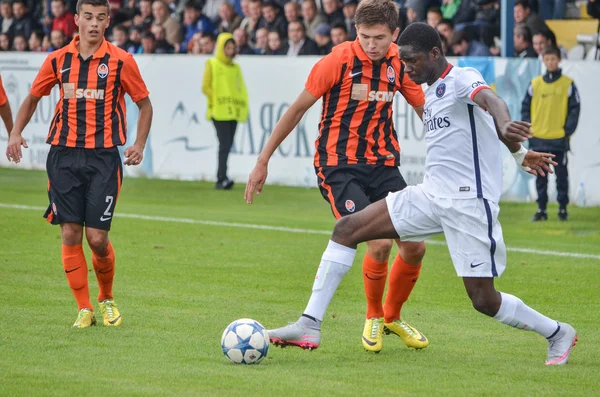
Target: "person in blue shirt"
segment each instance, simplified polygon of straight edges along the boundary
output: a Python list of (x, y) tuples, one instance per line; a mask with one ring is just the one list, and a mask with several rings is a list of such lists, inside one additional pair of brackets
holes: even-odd
[(184, 11), (183, 21), (184, 35), (184, 39), (181, 45), (180, 52), (186, 52), (188, 43), (196, 33), (207, 33), (216, 34), (216, 26), (210, 19), (203, 15), (200, 6), (194, 1), (189, 1), (185, 4)]

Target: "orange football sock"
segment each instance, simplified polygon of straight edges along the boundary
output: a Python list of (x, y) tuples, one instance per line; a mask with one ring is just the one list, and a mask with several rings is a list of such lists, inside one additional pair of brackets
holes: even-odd
[(62, 246), (62, 256), (63, 266), (69, 285), (78, 304), (78, 311), (84, 308), (93, 309), (89, 296), (88, 279), (88, 269), (83, 249), (81, 244), (70, 246), (63, 245)]
[(401, 318), (400, 315), (403, 304), (406, 302), (412, 291), (420, 274), (421, 264), (417, 266), (411, 265), (405, 262), (399, 252), (394, 261), (390, 274), (388, 289), (384, 305), (384, 319), (385, 323), (390, 323)]
[(106, 256), (99, 256), (93, 253), (92, 258), (93, 265), (96, 275), (98, 281), (99, 289), (98, 301), (102, 301), (108, 299), (113, 299), (112, 289), (115, 270), (115, 253), (111, 243), (109, 241)]
[(382, 262), (375, 261), (366, 253), (363, 262), (363, 275), (364, 285), (367, 302), (367, 309), (366, 318), (380, 318), (384, 316), (384, 312), (382, 302), (388, 269), (388, 261)]

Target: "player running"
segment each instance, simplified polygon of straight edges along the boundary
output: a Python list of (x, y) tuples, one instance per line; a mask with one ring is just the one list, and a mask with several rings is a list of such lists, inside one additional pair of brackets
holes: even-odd
[[(359, 243), (375, 239), (400, 237), (402, 241), (422, 241), (436, 234), (444, 233), (456, 272), (461, 277), (475, 309), (512, 327), (537, 332), (549, 341), (547, 365), (566, 364), (577, 337), (575, 329), (568, 324), (553, 320), (535, 311), (515, 296), (494, 290), (494, 278), (502, 274), (506, 265), (506, 250), (498, 217), (502, 180), (502, 166), (500, 140), (509, 148), (518, 164), (534, 175), (550, 171), (549, 164), (556, 165), (551, 154), (528, 151), (519, 144), (531, 136), (530, 123), (511, 121), (506, 103), (493, 93), (476, 69), (452, 67), (443, 56), (439, 34), (425, 23), (410, 24), (399, 38), (400, 53), (406, 65), (406, 73), (417, 84), (428, 83), (423, 121), (427, 148), (424, 183), (391, 194), (360, 212), (338, 220), (317, 272), (318, 288), (313, 290), (311, 301), (318, 300), (327, 307), (343, 276), (351, 267)], [(268, 332), (282, 339), (295, 338), (299, 333), (317, 339), (320, 333), (313, 327), (308, 327), (299, 321), (288, 326)], [(309, 305), (308, 315), (313, 315), (314, 309)]]
[[(399, 90), (421, 118), (425, 99), (422, 89), (406, 76), (403, 63), (399, 59), (397, 45), (393, 43), (398, 35), (398, 7), (390, 0), (362, 0), (356, 12), (357, 40), (336, 46), (332, 53), (320, 60), (312, 69), (304, 90), (279, 121), (258, 159), (257, 163), (250, 175), (244, 198), (251, 204), (255, 192), (260, 193), (266, 180), (269, 160), (276, 149), (291, 132), (306, 112), (319, 98), (323, 97), (323, 107), (314, 163), (322, 196), (330, 203), (334, 217), (339, 218), (362, 210), (372, 203), (385, 197), (391, 192), (400, 191), (407, 186), (399, 170), (400, 149), (393, 123), (393, 96)], [(367, 313), (362, 339), (363, 347), (369, 351), (379, 352), (383, 347), (383, 331), (398, 335), (408, 347), (423, 348), (429, 344), (427, 338), (400, 318), (400, 311), (411, 292), (419, 275), (425, 248), (424, 242), (398, 242), (400, 250), (392, 267), (387, 295), (383, 306), (382, 301), (388, 270), (388, 260), (393, 243), (392, 239), (367, 241), (368, 249), (363, 262), (363, 277), (367, 301)], [(326, 307), (320, 301), (311, 301), (300, 323), (319, 331)], [(320, 339), (303, 340), (300, 332), (297, 336), (282, 339), (276, 334), (271, 334), (273, 343), (315, 349), (320, 344)], [(315, 290), (321, 289), (320, 280), (314, 286)]]
[(96, 324), (88, 288), (88, 269), (82, 246), (83, 228), (92, 253), (92, 261), (100, 289), (98, 299), (105, 326), (120, 326), (122, 317), (114, 301), (112, 289), (115, 270), (115, 253), (108, 236), (122, 180), (122, 165), (117, 147), (126, 143), (126, 119), (124, 94), (128, 93), (139, 108), (139, 118), (136, 142), (125, 150), (125, 165), (137, 165), (141, 163), (152, 120), (152, 107), (145, 84), (133, 57), (105, 40), (104, 33), (110, 21), (108, 0), (78, 0), (75, 22), (79, 28), (79, 33), (68, 46), (49, 55), (43, 64), (27, 97), (19, 109), (7, 150), (8, 160), (18, 163), (22, 157), (20, 145), (27, 147), (22, 132), (34, 113), (40, 98), (49, 94), (57, 83), (60, 88), (60, 97), (46, 142), (51, 145), (47, 161), (49, 207), (44, 216), (51, 224), (61, 224), (62, 260), (66, 276), (78, 305), (79, 312), (74, 327), (85, 328)]

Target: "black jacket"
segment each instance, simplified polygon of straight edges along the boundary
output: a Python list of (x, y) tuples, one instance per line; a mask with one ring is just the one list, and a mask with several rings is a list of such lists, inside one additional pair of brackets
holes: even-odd
[(299, 57), (301, 55), (320, 55), (320, 53), (318, 45), (314, 41), (307, 37), (304, 42), (298, 53)]
[[(580, 110), (580, 100), (577, 88), (574, 82), (572, 83), (568, 102), (568, 111), (564, 126), (565, 132), (565, 137), (557, 139), (548, 139), (532, 138), (529, 140), (531, 149), (541, 151), (566, 151), (570, 150), (569, 139), (574, 133), (578, 125)], [(533, 91), (531, 84), (530, 84), (522, 104), (521, 116), (523, 121), (531, 122), (531, 106)], [(556, 72), (552, 73), (548, 72), (543, 76), (543, 80), (547, 83), (551, 83), (556, 81), (563, 75), (560, 69)]]

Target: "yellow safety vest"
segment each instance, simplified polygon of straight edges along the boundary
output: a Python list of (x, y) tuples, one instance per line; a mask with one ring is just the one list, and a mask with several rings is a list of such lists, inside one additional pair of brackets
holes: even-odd
[(212, 75), (212, 103), (207, 112), (207, 118), (219, 121), (234, 121), (243, 122), (247, 121), (249, 109), (248, 102), (248, 96), (242, 73), (240, 67), (236, 63), (228, 64), (223, 63), (214, 57), (208, 61), (211, 65)]
[(564, 127), (568, 112), (569, 89), (574, 80), (563, 75), (557, 80), (551, 83), (544, 82), (542, 75), (536, 78), (532, 81), (533, 93), (530, 112), (531, 116), (532, 130), (535, 138), (544, 139), (557, 139), (565, 137), (565, 132)]

